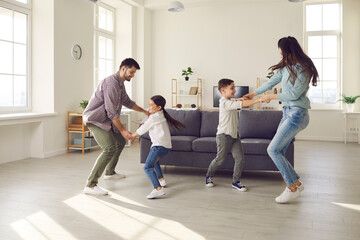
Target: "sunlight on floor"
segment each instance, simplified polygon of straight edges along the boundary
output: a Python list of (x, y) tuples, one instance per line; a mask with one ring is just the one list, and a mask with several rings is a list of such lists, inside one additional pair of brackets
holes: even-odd
[[(99, 198), (88, 196), (89, 195), (80, 194), (64, 201), (67, 205), (71, 207), (93, 221), (97, 224), (120, 237), (126, 239), (185, 239), (204, 240), (205, 238), (187, 228), (178, 222), (142, 213), (142, 211), (146, 211), (150, 209), (140, 204), (129, 201), (125, 198), (112, 192), (111, 197), (104, 201)], [(123, 200), (127, 200), (124, 203)]]
[(331, 202), (334, 204), (342, 207), (347, 208), (354, 210), (360, 211), (360, 205), (358, 204), (349, 204), (343, 203)]
[(45, 240), (52, 239), (60, 239), (57, 237), (61, 236), (61, 239), (74, 240), (78, 239), (68, 232), (45, 213), (43, 212), (38, 212), (25, 218), (15, 222), (10, 225), (23, 240), (30, 239)]

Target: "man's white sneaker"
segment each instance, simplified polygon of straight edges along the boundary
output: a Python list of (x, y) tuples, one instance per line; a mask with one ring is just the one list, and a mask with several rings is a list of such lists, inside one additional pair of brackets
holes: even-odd
[(126, 176), (121, 174), (116, 173), (112, 175), (104, 175), (104, 180), (114, 180), (126, 178)]
[(286, 187), (285, 188), (285, 189), (280, 196), (276, 197), (275, 200), (278, 203), (286, 203), (292, 200), (296, 199), (300, 197), (300, 190), (298, 189), (294, 192), (292, 192), (290, 188)]
[(165, 193), (164, 188), (162, 188), (159, 190), (154, 189), (148, 196), (147, 194), (147, 198), (150, 199), (161, 197), (165, 195)]
[(108, 191), (104, 190), (97, 186), (96, 185), (93, 189), (89, 187), (85, 187), (83, 191), (85, 194), (94, 195), (100, 196), (103, 195), (107, 195), (108, 193)]
[(298, 190), (303, 191), (304, 190), (304, 186), (302, 182), (300, 180), (301, 185), (297, 186), (297, 188)]
[(161, 187), (165, 187), (167, 185), (165, 179), (161, 181), (159, 181), (159, 182), (161, 186)]

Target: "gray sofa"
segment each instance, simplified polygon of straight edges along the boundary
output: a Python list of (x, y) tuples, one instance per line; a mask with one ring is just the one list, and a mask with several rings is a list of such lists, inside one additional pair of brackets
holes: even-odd
[[(219, 118), (219, 113), (214, 111), (187, 110), (179, 110), (167, 109), (168, 113), (174, 118), (185, 124), (186, 128), (179, 131), (171, 128), (172, 149), (169, 154), (164, 157), (160, 160), (160, 165), (168, 165), (207, 168), (216, 155), (216, 134)], [(244, 149), (245, 163), (244, 170), (279, 171), (267, 153), (267, 148), (271, 140), (275, 134), (279, 123), (282, 117), (282, 111), (267, 111), (241, 110), (239, 113), (239, 132)], [(141, 136), (141, 140), (140, 153), (141, 163), (145, 163), (147, 157), (150, 149), (151, 143), (148, 133)], [(232, 170), (234, 165), (234, 161), (230, 152), (220, 169)], [(287, 150), (286, 156), (290, 163), (294, 166), (294, 139), (290, 144)]]

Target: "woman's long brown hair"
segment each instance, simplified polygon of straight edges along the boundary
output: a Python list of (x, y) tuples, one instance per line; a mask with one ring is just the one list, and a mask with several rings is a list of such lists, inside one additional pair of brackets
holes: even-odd
[(164, 116), (169, 124), (173, 127), (178, 130), (180, 130), (181, 126), (183, 128), (185, 128), (185, 125), (179, 121), (171, 117), (167, 112), (164, 107), (165, 107), (166, 102), (165, 98), (160, 95), (156, 95), (152, 97), (151, 98), (151, 99), (155, 104), (156, 105), (161, 107), (161, 110), (163, 110)]
[(303, 67), (303, 71), (309, 79), (309, 84), (311, 81), (313, 86), (317, 86), (318, 77), (318, 73), (316, 67), (312, 61), (303, 51), (297, 40), (293, 37), (290, 36), (282, 38), (278, 41), (278, 48), (280, 48), (282, 52), (283, 57), (281, 61), (277, 64), (270, 67), (269, 69), (273, 71), (285, 67), (287, 68), (290, 74), (289, 79), (292, 78), (292, 84), (294, 85), (297, 77), (297, 73), (295, 71), (293, 67), (298, 63)]

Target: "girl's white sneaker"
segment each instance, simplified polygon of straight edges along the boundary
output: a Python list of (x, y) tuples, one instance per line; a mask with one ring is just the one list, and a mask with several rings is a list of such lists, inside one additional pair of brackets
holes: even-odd
[(300, 191), (297, 187), (295, 192), (292, 192), (290, 188), (286, 187), (285, 188), (285, 189), (280, 196), (276, 197), (275, 200), (278, 203), (286, 203), (290, 201), (294, 200), (300, 197)]
[(161, 187), (165, 187), (167, 185), (165, 179), (161, 181), (159, 181), (159, 182), (161, 186)]

